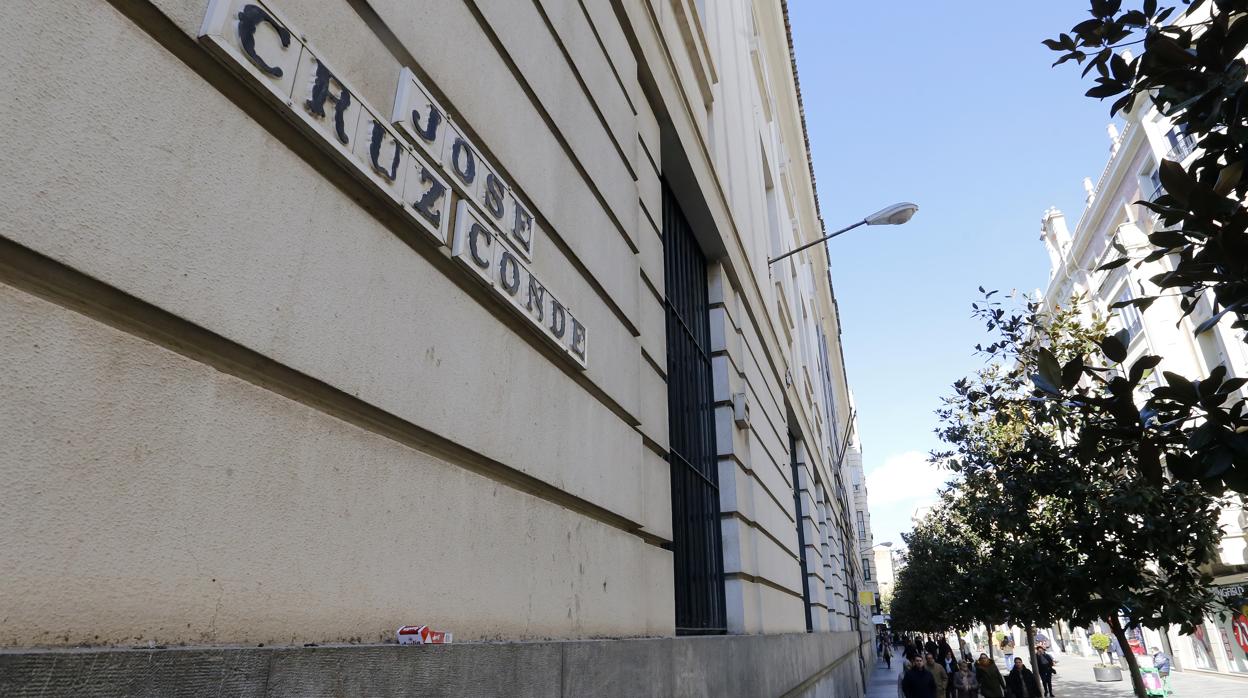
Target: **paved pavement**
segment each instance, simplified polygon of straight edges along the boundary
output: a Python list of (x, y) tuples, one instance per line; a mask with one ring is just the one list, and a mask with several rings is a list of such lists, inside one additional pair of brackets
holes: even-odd
[(883, 661), (877, 662), (874, 671), (869, 672), (866, 698), (897, 698), (897, 679), (901, 666), (904, 661), (895, 651), (891, 669), (886, 668)]
[[(1122, 682), (1095, 682), (1092, 668), (1097, 660), (1071, 655), (1059, 655), (1057, 673), (1054, 678), (1054, 691), (1056, 698), (1116, 698), (1133, 696), (1130, 679), (1125, 673)], [(1245, 698), (1248, 694), (1248, 681), (1195, 672), (1174, 671), (1170, 676), (1172, 695), (1195, 698)]]
[[(1058, 672), (1054, 679), (1054, 691), (1056, 698), (1131, 698), (1133, 694), (1129, 677), (1125, 676), (1122, 682), (1095, 682), (1092, 669), (1095, 660), (1076, 656), (1058, 654)], [(1184, 698), (1248, 698), (1248, 681), (1194, 672), (1176, 672), (1171, 673), (1172, 695)], [(892, 668), (887, 669), (882, 661), (878, 662), (874, 670), (869, 674), (866, 698), (897, 698), (897, 679), (901, 665), (898, 656), (894, 656)], [(997, 661), (999, 668), (1004, 666), (998, 653)]]

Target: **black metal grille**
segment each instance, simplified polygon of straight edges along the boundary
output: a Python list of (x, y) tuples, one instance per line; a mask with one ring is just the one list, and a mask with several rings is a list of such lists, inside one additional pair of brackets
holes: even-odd
[(670, 457), (673, 523), (676, 629), (678, 634), (722, 633), (726, 631), (722, 552), (713, 408), (712, 373), (709, 342), (709, 316), (706, 260), (693, 235), (692, 229), (667, 186), (663, 190), (663, 220)]
[(801, 494), (797, 445), (796, 439), (790, 434), (789, 441), (791, 460), (791, 468), (798, 536), (800, 569), (802, 577), (802, 587), (806, 627), (807, 632), (813, 632), (813, 622), (811, 604), (811, 595), (809, 583), (809, 569), (806, 555), (805, 522), (804, 510)]

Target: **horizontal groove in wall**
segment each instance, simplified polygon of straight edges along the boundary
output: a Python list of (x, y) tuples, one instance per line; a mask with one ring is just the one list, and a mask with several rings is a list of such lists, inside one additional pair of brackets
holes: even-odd
[(616, 65), (612, 58), (599, 29), (583, 0), (576, 0), (582, 14), (602, 53), (632, 114), (637, 115), (637, 109), (632, 97), (627, 89)]
[[(539, 0), (531, 0), (553, 41), (559, 49), (565, 61), (575, 76), (577, 83), (608, 138), (611, 142), (630, 177), (636, 182), (638, 175), (602, 111), (597, 99), (587, 85), (583, 76), (565, 43)], [(635, 115), (635, 110), (621, 82), (620, 87), (621, 93), (633, 114)], [(618, 74), (608, 55), (604, 51), (603, 56), (612, 72), (618, 80)], [(586, 13), (585, 18), (596, 38), (596, 35)]]
[[(512, 77), (525, 93), (556, 140), (612, 223), (617, 232), (633, 252), (637, 252), (635, 243), (630, 239), (624, 226), (563, 134), (507, 50), (489, 22), (484, 17), (474, 1), (464, 0), (465, 5), (481, 27), (483, 33), (512, 73)], [(367, 0), (346, 0), (397, 61), (416, 70), (424, 77), (429, 77), (419, 70), (419, 65), (398, 36), (393, 32)], [(482, 149), (510, 181), (516, 181), (486, 146), (482, 145)], [(427, 86), (436, 91), (435, 98), (448, 102), (434, 80), (430, 80)], [(560, 247), (570, 254), (563, 240), (559, 239)], [(551, 234), (552, 239), (558, 238), (557, 234)], [(486, 143), (481, 139), (477, 139), (479, 143)], [(581, 269), (579, 260), (575, 263)]]
[(785, 507), (786, 506), (776, 494), (767, 486), (766, 482), (759, 478), (753, 468), (748, 465), (740, 458), (734, 454), (722, 454), (717, 457), (717, 463), (732, 462), (746, 474), (753, 482), (757, 483), (773, 502), (783, 511), (784, 511), (790, 522), (796, 524), (796, 521)]
[[(395, 60), (419, 73), (427, 87), (436, 92), (435, 98), (447, 104), (446, 95), (437, 88), (437, 82), (425, 73), (403, 43), (384, 21), (367, 0), (347, 0), (352, 9), (357, 13)], [(639, 336), (639, 330), (606, 290), (534, 204), (532, 198), (528, 197), (537, 221), (542, 224), (550, 240), (569, 260), (574, 268), (580, 273), (613, 313), (635, 336)], [(577, 170), (630, 249), (636, 254), (635, 246), (624, 230), (623, 226), (563, 137), (527, 83), (521, 79), (519, 83), (531, 100)], [(460, 124), (504, 177), (523, 192), (517, 180), (488, 146), (488, 141), (479, 137), (469, 122)], [(518, 75), (517, 68), (475, 6), (469, 3), (469, 9), (512, 72)]]
[(775, 537), (769, 530), (765, 528), (759, 523), (745, 516), (739, 511), (725, 511), (720, 514), (721, 521), (734, 519), (739, 521), (748, 527), (760, 533), (792, 558), (795, 562), (799, 560), (798, 556), (784, 543)]
[(667, 377), (666, 368), (659, 365), (657, 361), (652, 357), (650, 355), (648, 351), (643, 346), (642, 351), (642, 355), (645, 361), (663, 380), (666, 385)]
[(795, 591), (784, 586), (767, 578), (749, 574), (742, 572), (735, 572), (724, 574), (725, 580), (735, 580), (748, 582), (773, 589), (794, 597), (798, 600), (804, 602), (804, 598), (800, 590)]
[[(457, 269), (452, 261), (430, 246), (391, 205), (379, 195), (364, 187), (255, 93), (230, 73), (199, 44), (189, 37), (158, 9), (147, 2), (126, 2), (122, 0), (108, 0), (113, 6), (246, 114), (372, 215), (413, 250), (435, 266), (462, 290), (503, 323), (511, 326), (513, 321), (509, 313), (476, 282)], [(636, 427), (641, 421), (598, 385), (583, 371), (574, 368), (534, 332), (526, 328), (515, 332), (517, 336), (551, 360), (552, 364), (629, 425)], [(575, 257), (569, 256), (578, 271), (603, 299), (615, 316), (634, 337), (639, 332)]]
[(654, 282), (649, 277), (643, 267), (640, 272), (640, 277), (644, 286), (652, 295), (655, 301), (661, 305), (663, 304), (664, 300), (663, 296), (656, 287)]
[(641, 436), (643, 441), (643, 445), (666, 460), (668, 456), (668, 450), (650, 437), (642, 431), (640, 426), (635, 427), (635, 428)]
[(665, 540), (646, 531), (634, 521), (427, 430), (224, 337), (41, 254), (0, 236), (0, 282), (44, 299), (199, 362), (220, 371), (371, 432), (442, 459), (460, 467), (635, 536), (652, 545), (661, 546)]

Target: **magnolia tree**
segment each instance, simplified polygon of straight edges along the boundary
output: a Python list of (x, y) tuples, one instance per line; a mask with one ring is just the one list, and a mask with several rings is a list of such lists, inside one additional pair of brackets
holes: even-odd
[(966, 528), (951, 505), (951, 495), (947, 495), (910, 533), (902, 535), (908, 547), (894, 587), (891, 613), (895, 627), (918, 632), (943, 632), (951, 629), (966, 630), (979, 621), (988, 625), (1001, 619), (992, 604), (995, 599), (995, 590), (1003, 580), (1001, 570), (992, 568), (993, 559), (985, 545)]
[[(1078, 303), (1048, 311), (1031, 301), (1012, 311), (987, 296), (973, 308), (995, 340), (979, 348), (988, 358), (987, 366), (972, 377), (958, 381), (939, 412), (939, 434), (950, 450), (934, 455), (959, 474), (950, 499), (956, 518), (991, 550), (992, 562), (1006, 570), (1005, 616), (1026, 627), (1034, 667), (1034, 625), (1046, 625), (1060, 618), (1082, 625), (1103, 618), (1126, 647), (1125, 627), (1178, 625), (1189, 631), (1214, 605), (1210, 577), (1201, 570), (1217, 557), (1219, 497), (1199, 481), (1175, 477), (1161, 466), (1178, 446), (1169, 441), (1146, 442), (1123, 423), (1138, 425), (1142, 417), (1133, 399), (1156, 363), (1151, 357), (1125, 367), (1117, 363), (1126, 355), (1120, 338), (1104, 336), (1104, 325)], [(1144, 686), (1132, 665), (1135, 692), (1144, 698)]]
[[(1131, 260), (1124, 254), (1101, 268), (1166, 260), (1166, 270), (1150, 279), (1162, 292), (1179, 294), (1184, 313), (1191, 314), (1207, 300), (1211, 316), (1195, 327), (1198, 335), (1229, 315), (1234, 329), (1248, 330), (1248, 178), (1243, 177), (1248, 155), (1248, 66), (1243, 58), (1248, 44), (1248, 0), (1185, 0), (1180, 4), (1159, 5), (1158, 0), (1124, 3), (1120, 0), (1089, 0), (1090, 16), (1045, 45), (1060, 54), (1054, 65), (1075, 61), (1096, 81), (1087, 96), (1112, 100), (1111, 114), (1151, 104), (1197, 145), (1197, 156), (1188, 164), (1163, 159), (1159, 168), (1164, 194), (1154, 201), (1137, 202), (1157, 213), (1161, 226), (1148, 237), (1155, 249), (1142, 260)], [(1159, 484), (1162, 458), (1173, 476), (1248, 493), (1248, 410), (1239, 392), (1244, 380), (1227, 380), (1224, 368), (1194, 379), (1171, 374), (1145, 405), (1144, 416), (1129, 414), (1124, 400), (1110, 430), (1136, 442), (1145, 474), (1153, 484)], [(1106, 347), (1106, 353), (1119, 362), (1125, 351), (1120, 342)], [(1157, 296), (1146, 296), (1125, 302), (1146, 310)], [(1088, 450), (1097, 448), (1105, 433), (1094, 428)]]

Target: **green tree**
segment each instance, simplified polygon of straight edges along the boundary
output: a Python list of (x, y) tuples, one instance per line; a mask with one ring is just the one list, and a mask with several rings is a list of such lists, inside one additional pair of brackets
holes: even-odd
[[(1045, 44), (1060, 55), (1055, 65), (1073, 61), (1085, 65), (1083, 74), (1096, 73), (1088, 97), (1113, 100), (1111, 114), (1151, 103), (1198, 145), (1198, 156), (1187, 166), (1165, 159), (1158, 168), (1165, 193), (1154, 201), (1137, 202), (1157, 213), (1164, 227), (1148, 236), (1155, 249), (1141, 261), (1122, 256), (1101, 268), (1170, 259), (1170, 269), (1150, 279), (1159, 289), (1179, 294), (1184, 312), (1190, 314), (1207, 298), (1213, 314), (1196, 328), (1198, 335), (1229, 314), (1236, 329), (1248, 330), (1248, 178), (1243, 177), (1248, 155), (1248, 66), (1243, 58), (1248, 44), (1248, 0), (1184, 0), (1178, 5), (1159, 6), (1158, 0), (1124, 4), (1121, 0), (1089, 0), (1090, 17)], [(1159, 482), (1162, 458), (1176, 477), (1221, 485), (1248, 494), (1248, 408), (1237, 392), (1244, 384), (1238, 379), (1227, 381), (1224, 367), (1199, 381), (1166, 373), (1167, 385), (1154, 392), (1143, 413), (1158, 417), (1152, 421), (1130, 414), (1120, 395), (1118, 419), (1106, 422), (1107, 430), (1092, 429), (1090, 450), (1109, 433), (1137, 442), (1142, 465), (1153, 484)], [(1146, 310), (1156, 296), (1124, 301)]]
[(908, 533), (903, 535), (907, 547), (902, 568), (898, 572), (892, 602), (892, 619), (895, 627), (915, 632), (944, 632), (951, 629), (966, 630), (976, 623), (999, 620), (990, 604), (997, 599), (994, 591), (1000, 584), (1000, 570), (994, 568), (987, 547), (971, 533), (951, 506), (952, 497), (948, 496)]
[(1089, 641), (1093, 649), (1097, 652), (1102, 664), (1105, 664), (1105, 654), (1110, 645), (1110, 641), (1108, 637), (1102, 633), (1097, 632), (1090, 636)]
[[(981, 350), (990, 358), (988, 366), (971, 378), (960, 380), (940, 411), (940, 435), (952, 449), (936, 455), (962, 476), (956, 483), (951, 501), (956, 515), (976, 537), (990, 543), (993, 556), (1010, 577), (1005, 616), (1026, 628), (1034, 667), (1034, 627), (1063, 618), (1080, 625), (1104, 618), (1125, 646), (1124, 614), (1128, 627), (1178, 625), (1188, 630), (1214, 606), (1210, 577), (1200, 570), (1215, 558), (1220, 535), (1217, 523), (1219, 500), (1199, 482), (1172, 478), (1156, 463), (1143, 462), (1161, 455), (1146, 448), (1136, 434), (1113, 431), (1128, 415), (1140, 420), (1133, 396), (1152, 367), (1144, 360), (1125, 371), (1111, 359), (1119, 353), (1121, 340), (1105, 336), (1102, 322), (1084, 323), (1079, 302), (1047, 312), (1031, 301), (1019, 312), (1009, 312), (989, 296), (974, 308), (996, 340)], [(1144, 698), (1144, 687), (1129, 655), (1135, 692)]]

